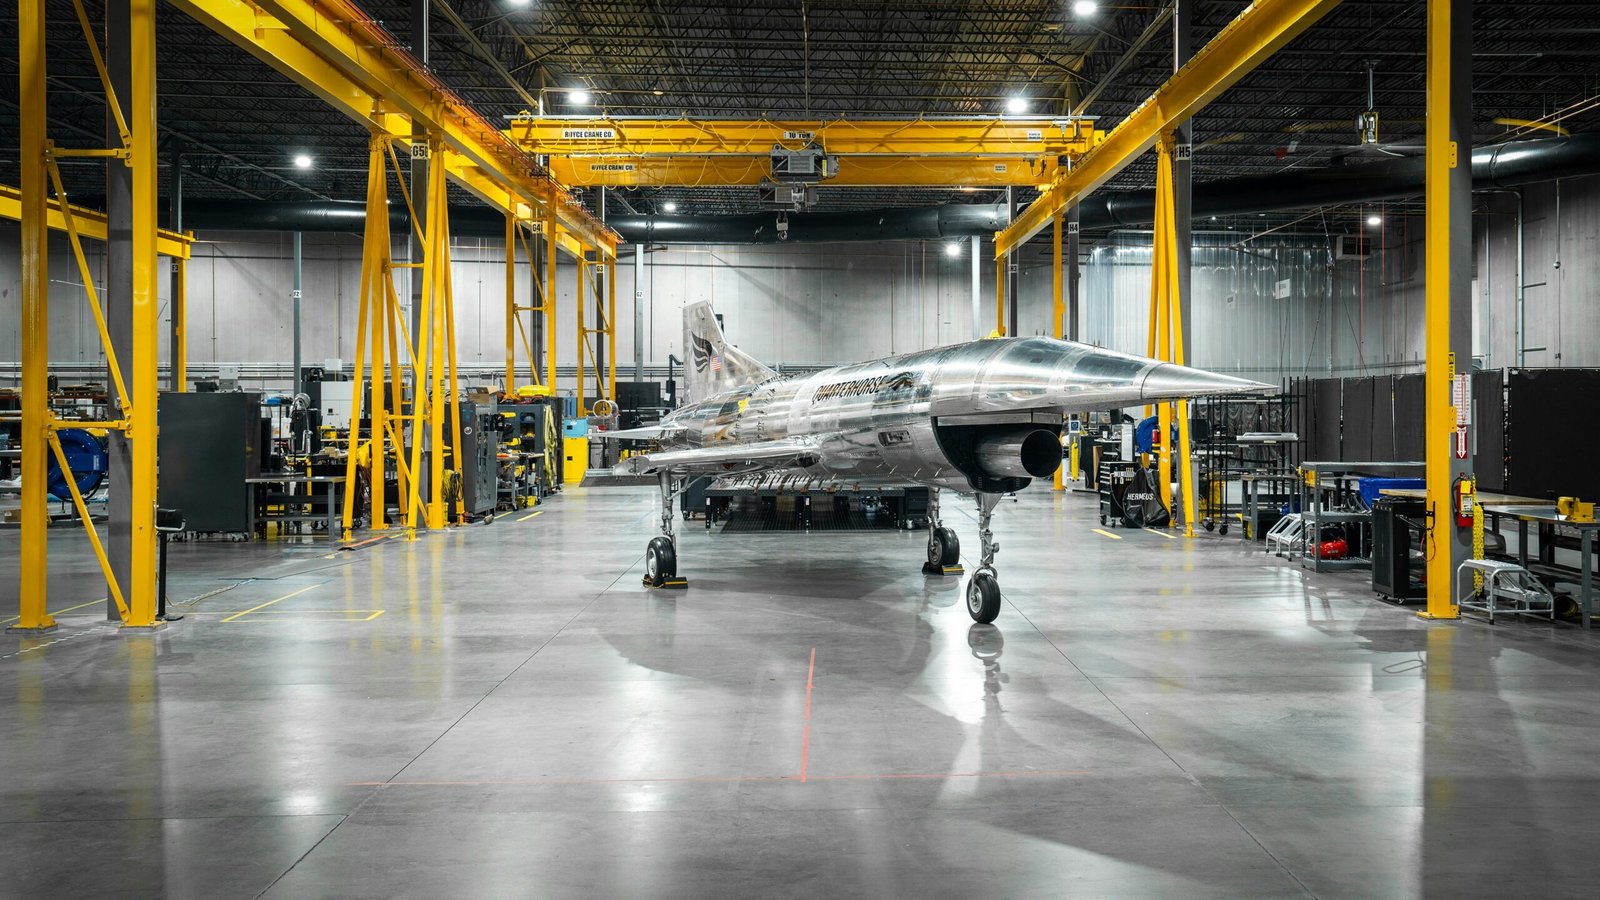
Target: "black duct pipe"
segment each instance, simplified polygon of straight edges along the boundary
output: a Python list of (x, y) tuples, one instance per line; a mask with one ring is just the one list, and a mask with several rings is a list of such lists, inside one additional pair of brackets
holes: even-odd
[[(1004, 223), (1003, 204), (946, 204), (941, 206), (824, 213), (788, 212), (786, 235), (780, 239), (776, 212), (728, 216), (613, 216), (607, 223), (631, 243), (756, 244), (954, 239), (992, 236)], [(1207, 182), (1194, 185), (1193, 216), (1222, 216), (1394, 199), (1416, 195), (1424, 189), (1424, 161), (1419, 155), (1365, 164)], [(1474, 189), (1506, 188), (1555, 179), (1600, 174), (1600, 137), (1600, 133), (1514, 142), (1476, 148), (1472, 155)], [(365, 205), (357, 201), (282, 202), (185, 199), (184, 227), (197, 230), (248, 230), (338, 232), (360, 231)], [(1131, 191), (1094, 193), (1081, 205), (1081, 228), (1090, 230), (1150, 224), (1153, 220), (1154, 192)], [(504, 215), (483, 206), (451, 208), (451, 232), (459, 237), (504, 237)], [(399, 233), (409, 225), (403, 209), (390, 208), (391, 229)]]

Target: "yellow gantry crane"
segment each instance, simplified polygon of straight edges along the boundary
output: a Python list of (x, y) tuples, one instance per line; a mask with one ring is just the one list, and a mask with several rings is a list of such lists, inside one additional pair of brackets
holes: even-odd
[[(384, 456), (394, 454), (407, 492), (402, 504), (408, 528), (443, 526), (442, 479), (445, 433), (444, 410), (454, 395), (453, 312), (449, 287), (446, 178), (546, 238), (551, 253), (541, 308), (551, 340), (546, 379), (554, 381), (555, 255), (558, 246), (573, 254), (614, 260), (619, 239), (500, 130), (461, 101), (349, 0), (175, 0), (175, 5), (368, 128), (373, 132), (373, 174), (396, 147), (432, 156), (427, 243), (421, 267), (429, 313), (419, 335), (405, 335), (412, 379), (409, 413), (401, 402), (399, 321), (387, 245), (375, 249), (373, 236), (387, 233), (387, 213), (367, 216), (368, 245), (363, 262), (361, 365), (372, 376), (375, 431), (367, 439), (368, 463), (380, 472)], [(132, 170), (132, 353), (123, 379), (91, 277), (83, 278), (113, 373), (117, 418), (98, 425), (125, 433), (130, 446), (130, 540), (129, 581), (120, 585), (80, 496), (73, 496), (125, 627), (155, 628), (155, 558), (157, 354), (157, 252), (187, 257), (187, 240), (157, 230), (155, 24), (154, 0), (130, 0), (128, 34), (107, 34), (107, 40), (127, 43), (131, 74), (125, 118), (81, 2), (74, 6), (118, 127), (115, 147), (58, 147), (47, 137), (47, 38), (45, 0), (18, 0), (21, 182), (15, 192), (0, 192), (0, 212), (21, 221), (22, 493), (18, 631), (39, 632), (55, 627), (47, 608), (47, 454), (62, 455), (48, 404), (48, 229), (65, 230), (82, 267), (81, 237), (104, 237), (104, 219), (81, 212), (64, 197), (55, 161), (68, 155), (120, 159)], [(414, 429), (425, 422), (432, 451), (430, 495), (421, 497), (416, 451), (423, 440)], [(408, 420), (413, 429), (411, 464), (399, 463), (402, 431)], [(180, 369), (184, 358), (181, 333), (173, 358)], [(182, 272), (175, 315), (182, 321)], [(381, 488), (377, 493), (375, 524), (381, 524)]]
[(1051, 182), (1069, 161), (1085, 154), (1104, 138), (1092, 119), (1040, 117), (923, 117), (899, 119), (839, 119), (833, 120), (656, 118), (619, 116), (583, 117), (543, 117), (530, 115), (514, 119), (506, 133), (521, 147), (545, 160), (551, 174), (568, 186), (734, 186), (789, 181), (830, 187), (861, 186), (997, 187), (1042, 185)]

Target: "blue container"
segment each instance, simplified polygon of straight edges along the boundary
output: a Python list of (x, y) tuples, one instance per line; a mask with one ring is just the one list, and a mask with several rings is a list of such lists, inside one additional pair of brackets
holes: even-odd
[(589, 431), (589, 424), (587, 418), (568, 418), (563, 420), (563, 438), (586, 438)]
[(1370, 507), (1381, 497), (1381, 491), (1385, 489), (1421, 489), (1426, 487), (1426, 481), (1422, 478), (1391, 478), (1366, 477), (1358, 479), (1358, 491), (1366, 505)]

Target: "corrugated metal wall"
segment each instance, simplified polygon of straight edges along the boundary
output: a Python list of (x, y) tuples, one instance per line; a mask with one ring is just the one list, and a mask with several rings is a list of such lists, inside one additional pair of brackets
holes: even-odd
[[(647, 254), (644, 288), (646, 365), (662, 366), (681, 341), (680, 310), (685, 303), (709, 298), (726, 317), (731, 338), (758, 357), (780, 365), (816, 365), (852, 361), (972, 338), (970, 242), (951, 258), (940, 241), (877, 244), (677, 247)], [(1271, 380), (1284, 376), (1387, 374), (1421, 367), (1423, 226), (1417, 217), (1388, 216), (1382, 228), (1368, 230), (1372, 251), (1367, 260), (1333, 259), (1329, 247), (1340, 229), (1309, 218), (1291, 230), (1250, 240), (1234, 232), (1198, 233), (1193, 257), (1191, 363)], [(1600, 366), (1600, 177), (1531, 186), (1525, 190), (1528, 365)], [(290, 358), (290, 240), (287, 234), (210, 233), (190, 266), (190, 353), (194, 362), (281, 363)], [(1144, 353), (1148, 313), (1150, 234), (1128, 230), (1084, 245), (1083, 339), (1132, 352)], [(1475, 357), (1494, 368), (1515, 365), (1515, 197), (1485, 193), (1475, 220)], [(360, 245), (352, 235), (306, 235), (304, 359), (353, 358)], [(500, 368), (503, 352), (503, 277), (497, 240), (461, 239), (454, 246), (459, 358), (464, 367)], [(52, 360), (91, 363), (101, 358), (75, 267), (63, 239), (52, 240)], [(0, 381), (14, 381), (19, 350), (17, 228), (0, 222)], [(1026, 248), (1019, 260), (1021, 334), (1050, 334), (1051, 278), (1047, 237)], [(619, 266), (618, 362), (632, 365), (634, 269), (628, 260)], [(573, 276), (569, 266), (560, 273), (560, 359), (574, 359)], [(992, 329), (994, 263), (983, 247), (981, 331)], [(524, 266), (519, 292), (525, 304), (529, 295)], [(1277, 285), (1287, 280), (1288, 297), (1278, 297)], [(162, 279), (162, 316), (169, 309)]]

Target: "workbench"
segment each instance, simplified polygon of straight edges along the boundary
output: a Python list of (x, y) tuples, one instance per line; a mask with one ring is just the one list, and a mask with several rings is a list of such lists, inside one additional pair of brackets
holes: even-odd
[(1579, 597), (1582, 628), (1588, 631), (1591, 627), (1594, 569), (1594, 546), (1596, 533), (1600, 531), (1600, 521), (1574, 521), (1562, 515), (1547, 501), (1519, 504), (1484, 503), (1480, 501), (1479, 506), (1487, 514), (1494, 516), (1507, 516), (1517, 520), (1519, 541), (1518, 554), (1520, 564), (1526, 569), (1528, 565), (1528, 523), (1537, 523), (1540, 528), (1540, 561), (1552, 564), (1555, 546), (1554, 534), (1557, 527), (1566, 527), (1578, 532), (1580, 550)]
[[(345, 475), (306, 475), (284, 473), (280, 474), (265, 474), (244, 479), (248, 494), (246, 507), (249, 511), (248, 534), (257, 534), (258, 506), (275, 505), (284, 507), (284, 513), (259, 516), (260, 522), (299, 523), (313, 523), (326, 520), (329, 540), (340, 540), (343, 534), (339, 519), (342, 508), (343, 487), (346, 481)], [(287, 493), (261, 494), (264, 485), (284, 485), (287, 489)], [(313, 485), (327, 485), (327, 491), (320, 496), (313, 492)], [(326, 517), (315, 511), (319, 501), (326, 502)], [(296, 492), (294, 486), (305, 485), (305, 493)]]

